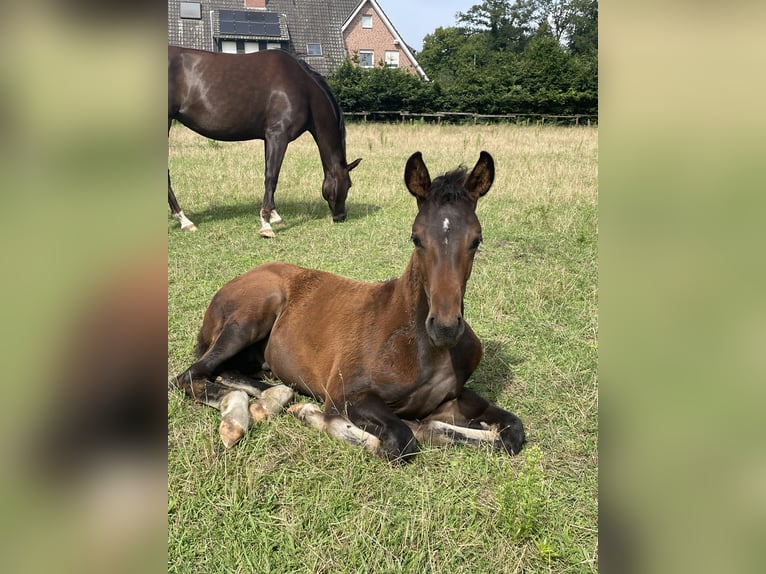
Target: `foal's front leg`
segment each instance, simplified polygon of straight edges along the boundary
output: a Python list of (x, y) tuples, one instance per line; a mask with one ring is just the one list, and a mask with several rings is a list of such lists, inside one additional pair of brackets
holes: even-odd
[(287, 410), (307, 425), (340, 440), (365, 449), (394, 463), (408, 462), (418, 449), (418, 443), (411, 428), (403, 421), (376, 395), (368, 395), (353, 401), (345, 401), (345, 411), (342, 415), (339, 410), (341, 404), (328, 399), (327, 403), (336, 405), (326, 407), (326, 412), (321, 412), (316, 406), (309, 403), (298, 403)]
[(427, 417), (426, 421), (439, 421), (472, 429), (493, 430), (500, 434), (495, 446), (504, 450), (510, 454), (518, 454), (526, 441), (524, 429), (522, 421), (515, 415), (498, 407), (471, 390), (464, 389), (459, 398), (445, 402), (436, 409), (433, 414)]

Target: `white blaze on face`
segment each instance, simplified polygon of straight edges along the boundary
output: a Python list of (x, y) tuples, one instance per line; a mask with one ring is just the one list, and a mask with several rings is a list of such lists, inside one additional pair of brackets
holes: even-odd
[(450, 222), (448, 218), (443, 219), (443, 230), (445, 234), (445, 237), (444, 242), (446, 246), (448, 243), (448, 234), (450, 230)]

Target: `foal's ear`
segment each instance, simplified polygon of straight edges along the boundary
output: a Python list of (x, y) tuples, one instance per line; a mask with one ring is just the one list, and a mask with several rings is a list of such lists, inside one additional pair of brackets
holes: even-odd
[(349, 172), (355, 168), (362, 160), (362, 158), (357, 158), (357, 159), (350, 163), (347, 167), (347, 171), (349, 171)]
[(430, 175), (423, 161), (421, 152), (417, 151), (408, 160), (405, 169), (404, 177), (405, 183), (409, 191), (415, 196), (420, 199), (425, 199), (428, 195), (431, 183)]
[(485, 151), (481, 151), (479, 160), (474, 167), (467, 181), (467, 187), (469, 195), (476, 201), (488, 192), (494, 180), (495, 173), (493, 157)]

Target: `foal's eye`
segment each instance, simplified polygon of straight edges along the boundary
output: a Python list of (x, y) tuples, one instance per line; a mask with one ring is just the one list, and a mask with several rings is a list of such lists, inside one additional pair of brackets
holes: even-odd
[(478, 237), (471, 243), (470, 248), (471, 251), (476, 251), (479, 247), (482, 242), (482, 238)]
[(411, 240), (416, 248), (420, 248), (422, 247), (422, 243), (419, 237), (413, 234), (411, 237)]

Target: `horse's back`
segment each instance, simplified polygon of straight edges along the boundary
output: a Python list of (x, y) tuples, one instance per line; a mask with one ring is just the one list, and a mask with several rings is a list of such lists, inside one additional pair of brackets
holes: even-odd
[(264, 138), (268, 126), (275, 121), (283, 122), (286, 110), (291, 110), (292, 139), (303, 132), (307, 105), (312, 83), (308, 74), (296, 58), (283, 50), (269, 50), (245, 54), (216, 53), (200, 50), (168, 46), (168, 77), (169, 117), (177, 119), (186, 126), (207, 137), (224, 141), (238, 141)]

